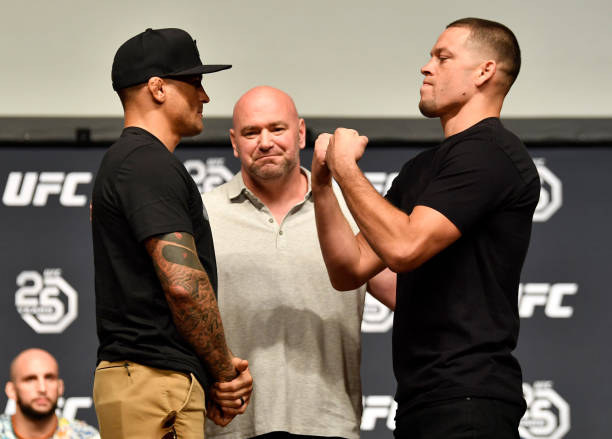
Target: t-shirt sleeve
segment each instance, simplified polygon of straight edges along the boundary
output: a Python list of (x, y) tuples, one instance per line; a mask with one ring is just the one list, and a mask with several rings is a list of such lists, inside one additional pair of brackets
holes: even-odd
[(403, 190), (402, 183), (405, 179), (406, 174), (410, 172), (410, 169), (413, 163), (413, 160), (410, 160), (403, 165), (398, 174), (393, 180), (391, 185), (384, 197), (386, 199), (394, 206), (400, 208), (401, 204), (401, 198)]
[(469, 229), (495, 208), (512, 193), (518, 180), (518, 174), (511, 161), (501, 149), (486, 141), (474, 140), (461, 142), (450, 149), (440, 163), (440, 167), (433, 177), (431, 181), (417, 199), (415, 205), (422, 205), (435, 209), (455, 224), (462, 233), (466, 233)]
[(116, 192), (127, 219), (138, 241), (142, 241), (151, 236), (179, 231), (193, 234), (193, 226), (189, 216), (188, 187), (180, 170), (181, 164), (172, 157), (167, 157), (166, 151), (153, 151), (140, 149), (131, 154), (124, 162), (117, 172), (116, 179)]

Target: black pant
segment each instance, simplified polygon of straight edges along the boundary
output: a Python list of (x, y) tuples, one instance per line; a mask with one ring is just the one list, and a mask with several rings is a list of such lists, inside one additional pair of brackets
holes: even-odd
[(519, 439), (518, 428), (520, 420), (524, 413), (523, 407), (493, 399), (477, 398), (462, 398), (442, 402), (413, 410), (396, 420), (396, 429), (393, 436), (397, 439)]
[(286, 432), (273, 432), (262, 435), (256, 436), (250, 439), (341, 439), (343, 438), (335, 437), (311, 436), (307, 435), (297, 435)]

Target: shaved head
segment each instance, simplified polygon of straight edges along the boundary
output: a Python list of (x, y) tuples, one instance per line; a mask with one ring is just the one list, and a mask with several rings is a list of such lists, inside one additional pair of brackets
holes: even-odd
[(55, 411), (59, 397), (63, 394), (63, 382), (59, 377), (59, 368), (56, 360), (49, 352), (36, 348), (32, 348), (22, 351), (12, 362), (10, 368), (10, 381), (6, 382), (5, 391), (8, 398), (15, 400), (16, 404), (16, 413), (19, 418), (25, 418), (35, 421), (45, 420), (55, 416)]
[(258, 86), (246, 92), (235, 104), (233, 114), (233, 128), (229, 130), (235, 157), (239, 158), (243, 175), (247, 182), (280, 181), (291, 176), (299, 174), (299, 151), (305, 147), (305, 122), (299, 116), (293, 99), (285, 92), (270, 86)]
[(262, 105), (271, 102), (275, 102), (275, 104), (283, 107), (288, 118), (298, 120), (298, 113), (293, 99), (286, 93), (281, 90), (268, 86), (259, 86), (251, 89), (241, 96), (234, 106), (233, 113), (233, 118), (234, 128), (236, 128), (237, 121), (246, 113), (250, 113), (254, 111), (263, 111)]
[(59, 368), (56, 360), (50, 353), (42, 349), (36, 348), (31, 348), (23, 351), (14, 358), (10, 366), (10, 380), (15, 382), (19, 375), (19, 370), (26, 370), (26, 365), (39, 362), (47, 364), (59, 375)]

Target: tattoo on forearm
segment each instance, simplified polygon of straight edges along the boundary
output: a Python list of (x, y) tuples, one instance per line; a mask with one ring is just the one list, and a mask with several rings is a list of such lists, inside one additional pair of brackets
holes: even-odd
[(228, 382), (236, 376), (236, 371), (232, 364), (229, 350), (226, 344), (221, 319), (213, 289), (208, 277), (197, 256), (193, 239), (189, 234), (172, 233), (158, 237), (150, 238), (145, 244), (152, 259), (173, 316), (174, 322), (182, 336), (189, 342), (215, 379)]

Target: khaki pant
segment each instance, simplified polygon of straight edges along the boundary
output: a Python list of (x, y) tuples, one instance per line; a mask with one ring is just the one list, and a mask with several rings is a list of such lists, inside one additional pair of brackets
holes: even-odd
[[(187, 375), (183, 373), (153, 368), (127, 361), (110, 362), (102, 361), (95, 370), (93, 397), (102, 439), (160, 439), (174, 429), (177, 439), (203, 439), (206, 410), (203, 389), (193, 374)], [(164, 421), (172, 411), (176, 412), (175, 424), (164, 427)]]

